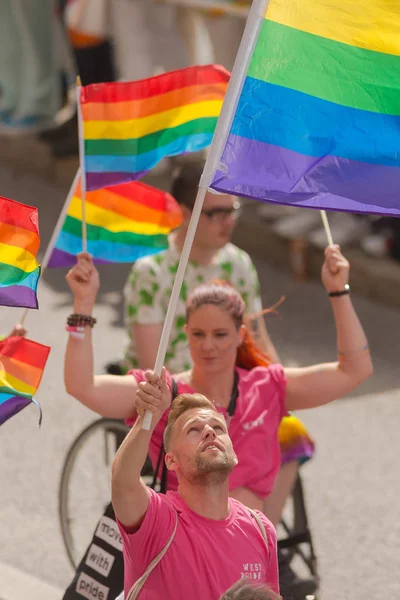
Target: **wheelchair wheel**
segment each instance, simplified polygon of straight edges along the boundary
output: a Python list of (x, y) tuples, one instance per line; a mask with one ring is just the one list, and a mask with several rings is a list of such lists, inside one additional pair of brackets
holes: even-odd
[[(303, 577), (313, 577), (318, 591), (319, 581), (316, 556), (311, 533), (308, 522), (304, 492), (300, 474), (299, 473), (291, 496), (286, 504), (282, 518), (277, 530), (278, 532), (278, 548), (284, 555), (291, 568), (299, 575)], [(317, 596), (315, 593), (314, 597), (316, 600)]]
[(111, 466), (115, 453), (130, 429), (122, 421), (101, 418), (84, 429), (75, 440), (68, 451), (62, 471), (59, 489), (59, 515), (62, 537), (71, 566), (75, 570), (81, 559), (90, 541), (90, 537), (99, 517), (110, 502), (111, 492)]

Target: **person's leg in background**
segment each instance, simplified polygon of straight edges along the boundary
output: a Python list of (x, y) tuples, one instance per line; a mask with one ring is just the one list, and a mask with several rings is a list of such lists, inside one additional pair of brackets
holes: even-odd
[(18, 97), (13, 116), (5, 126), (11, 131), (20, 132), (37, 131), (51, 123), (60, 107), (60, 82), (58, 70), (58, 55), (55, 48), (55, 30), (54, 26), (55, 10), (54, 0), (12, 0), (12, 8), (13, 16), (16, 27), (16, 36), (20, 55), (18, 69)]
[(12, 114), (16, 108), (18, 92), (20, 61), (20, 57), (18, 49), (18, 39), (16, 33), (16, 25), (12, 9), (12, 0), (2, 0), (0, 3), (0, 38), (1, 42), (0, 61), (0, 122), (6, 121)]

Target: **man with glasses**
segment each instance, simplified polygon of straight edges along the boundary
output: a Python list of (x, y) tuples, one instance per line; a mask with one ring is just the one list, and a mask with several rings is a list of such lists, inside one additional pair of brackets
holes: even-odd
[[(185, 303), (187, 296), (195, 287), (212, 279), (220, 279), (230, 282), (240, 293), (246, 302), (248, 314), (260, 313), (262, 309), (258, 277), (249, 255), (230, 242), (240, 209), (240, 203), (236, 197), (228, 195), (217, 195), (207, 192), (195, 236), (169, 342), (165, 363), (170, 372), (177, 373), (191, 369), (191, 359), (184, 329), (185, 317)], [(170, 235), (168, 249), (156, 255), (138, 260), (133, 266), (125, 287), (126, 320), (130, 341), (125, 358), (125, 368), (153, 368), (174, 280), (203, 169), (203, 164), (184, 163), (173, 178), (171, 193), (180, 205), (183, 213), (183, 222), (180, 228)], [(262, 316), (254, 321), (253, 332), (275, 362), (279, 359), (268, 337)]]

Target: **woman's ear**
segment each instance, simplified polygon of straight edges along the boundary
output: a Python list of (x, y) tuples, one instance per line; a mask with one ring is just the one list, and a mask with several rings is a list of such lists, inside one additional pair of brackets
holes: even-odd
[(240, 327), (238, 332), (239, 336), (239, 342), (238, 346), (241, 346), (243, 343), (247, 332), (247, 328), (246, 325), (242, 324)]

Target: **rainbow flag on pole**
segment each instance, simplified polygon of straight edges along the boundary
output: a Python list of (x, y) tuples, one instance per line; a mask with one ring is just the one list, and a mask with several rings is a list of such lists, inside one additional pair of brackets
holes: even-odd
[(38, 308), (36, 293), (38, 281), (40, 276), (40, 266), (36, 259), (40, 243), (38, 224), (38, 212), (36, 208), (22, 204), (10, 199), (0, 197), (0, 305), (16, 307)]
[[(93, 257), (96, 263), (133, 262), (142, 257), (160, 252), (168, 247), (168, 233), (180, 225), (182, 218), (180, 207), (170, 194), (140, 182), (131, 182), (88, 192), (85, 196), (87, 236), (87, 250)], [(82, 206), (80, 182), (78, 182), (48, 264), (49, 267), (66, 267), (76, 264), (76, 255), (82, 251)]]
[(21, 410), (31, 402), (39, 386), (50, 349), (46, 346), (22, 337), (8, 337), (0, 342), (0, 425)]
[(212, 188), (219, 191), (304, 207), (400, 216), (400, 4), (393, 0), (289, 0), (270, 0), (269, 4), (256, 1), (251, 11), (253, 15), (264, 5), (264, 17), (254, 17), (254, 45), (248, 47), (247, 63), (231, 121), (227, 128), (222, 156), (212, 178)]
[(139, 179), (164, 157), (198, 151), (210, 145), (229, 79), (229, 73), (219, 65), (190, 67), (139, 81), (93, 84), (81, 88), (80, 100), (82, 116), (87, 190), (92, 190), (120, 183)]

